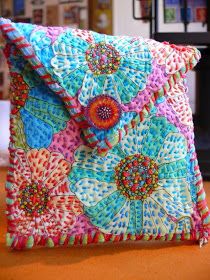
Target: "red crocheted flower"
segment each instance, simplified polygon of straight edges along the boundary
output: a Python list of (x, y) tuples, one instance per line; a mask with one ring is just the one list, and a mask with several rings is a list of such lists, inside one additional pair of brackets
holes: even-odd
[(90, 125), (91, 125), (98, 129), (106, 130), (111, 128), (115, 125), (116, 125), (120, 118), (121, 114), (121, 109), (119, 103), (113, 98), (107, 95), (99, 95), (92, 99), (89, 103), (87, 107), (86, 113), (87, 119)]
[(68, 179), (67, 177), (70, 171), (70, 167), (68, 162), (63, 157), (60, 153), (54, 152), (50, 153), (47, 149), (33, 149), (25, 153), (23, 150), (19, 149), (15, 153), (14, 164), (15, 168), (14, 173), (14, 181), (8, 194), (10, 199), (9, 208), (9, 231), (23, 235), (39, 235), (56, 236), (62, 233), (67, 233), (73, 226), (76, 220), (76, 216), (83, 212), (81, 205), (77, 198), (70, 192), (68, 185)]

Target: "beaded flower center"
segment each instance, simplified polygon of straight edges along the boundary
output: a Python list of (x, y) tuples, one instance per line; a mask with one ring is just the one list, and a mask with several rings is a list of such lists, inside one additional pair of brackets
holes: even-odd
[(20, 192), (19, 200), (20, 204), (20, 208), (21, 208), (25, 211), (27, 215), (32, 216), (38, 216), (42, 214), (47, 208), (47, 204), (49, 199), (48, 192), (47, 188), (41, 186), (36, 184), (31, 184), (33, 185), (28, 185), (22, 190)]
[(103, 130), (109, 129), (115, 125), (119, 120), (121, 115), (121, 111), (119, 103), (113, 98), (107, 95), (99, 95), (92, 99), (88, 104), (86, 114), (88, 122), (93, 126), (99, 129), (105, 129)]
[(111, 74), (115, 72), (116, 72), (119, 67), (120, 63), (120, 55), (118, 51), (112, 46), (103, 42), (101, 42), (97, 44), (92, 44), (86, 52), (86, 59), (88, 63), (89, 69), (96, 75), (107, 74)]
[(144, 200), (151, 195), (154, 190), (158, 187), (158, 169), (157, 165), (155, 161), (146, 156), (139, 154), (128, 156), (120, 161), (118, 165), (115, 168), (115, 179), (117, 186), (118, 190), (120, 190), (122, 194), (131, 200)]

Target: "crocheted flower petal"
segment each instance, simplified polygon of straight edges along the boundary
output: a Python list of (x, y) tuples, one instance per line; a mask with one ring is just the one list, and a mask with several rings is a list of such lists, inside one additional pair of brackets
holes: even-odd
[[(190, 220), (192, 210), (188, 207), (184, 207), (181, 203), (177, 204), (178, 203), (172, 200), (174, 199), (163, 190), (159, 191), (158, 190), (152, 194), (148, 199), (144, 201), (144, 205), (143, 228), (143, 233), (152, 234), (158, 234), (163, 235), (169, 232), (175, 232), (180, 219)], [(190, 228), (188, 222), (188, 227), (186, 231), (189, 232), (191, 228)]]
[(70, 189), (69, 186), (69, 182), (67, 176), (66, 178), (61, 181), (62, 182), (56, 182), (58, 183), (54, 186), (55, 187), (50, 189), (50, 196), (65, 196), (63, 195), (68, 196), (73, 195), (73, 194)]
[(172, 216), (177, 219), (181, 218), (183, 216), (190, 216), (192, 212), (192, 203), (190, 200), (188, 203), (184, 204), (180, 202), (175, 201), (172, 195), (164, 190), (165, 189), (158, 189), (152, 193), (150, 197), (158, 204), (159, 204), (164, 211), (169, 215)]
[[(53, 105), (63, 105), (63, 103), (60, 97), (57, 95), (51, 90), (50, 90), (48, 86), (45, 86), (42, 82), (42, 84), (33, 88), (31, 88), (29, 92), (29, 96), (32, 98), (37, 99), (44, 101)], [(34, 73), (33, 74), (34, 76)]]
[[(47, 178), (51, 173), (58, 165), (63, 158), (64, 158), (62, 154), (57, 152), (50, 152), (48, 162), (44, 164), (45, 168), (43, 178), (43, 180)], [(48, 150), (46, 149), (42, 149), (38, 151), (39, 155), (40, 156), (42, 157), (41, 153), (43, 150), (48, 152)], [(29, 154), (34, 152), (36, 153), (37, 150), (33, 149), (35, 150), (32, 150), (28, 152)]]
[[(130, 58), (126, 56), (127, 57), (125, 57), (121, 59), (121, 63), (119, 69), (124, 69), (122, 70), (126, 69), (124, 68), (134, 70), (143, 74), (144, 74), (145, 77), (147, 77), (147, 75), (151, 73), (152, 69), (152, 65), (150, 61), (151, 60), (146, 61), (137, 59), (136, 58), (131, 56)], [(131, 78), (131, 75), (130, 76)]]
[(135, 128), (133, 129), (129, 129), (128, 134), (122, 138), (120, 143), (119, 144), (119, 145), (121, 149), (125, 154), (126, 155), (130, 155), (138, 153), (141, 153), (143, 139), (147, 133), (150, 123), (146, 118), (143, 122), (137, 124)]
[(113, 46), (119, 53), (121, 57), (125, 56), (126, 54), (130, 54), (130, 51), (133, 46), (132, 45), (132, 40), (133, 38), (126, 36), (120, 36), (122, 37), (117, 36), (113, 36), (105, 35), (105, 39), (106, 43)]
[(115, 216), (120, 210), (124, 205), (126, 201), (127, 200), (125, 196), (121, 195), (119, 191), (115, 191), (110, 195), (103, 199), (94, 206), (90, 207), (85, 207), (84, 210), (85, 214), (89, 217), (92, 224), (96, 226), (97, 226), (103, 230), (107, 224), (108, 224), (113, 220)]
[(141, 200), (132, 200), (130, 203), (129, 223), (127, 230), (127, 233), (135, 234), (139, 234), (142, 229), (142, 221), (143, 209), (143, 205)]
[(63, 195), (56, 196), (52, 196), (52, 192), (50, 195), (51, 200), (50, 201), (50, 207), (55, 209), (63, 215), (68, 215), (68, 213), (74, 213), (75, 215), (79, 215), (83, 213), (83, 211), (82, 206), (80, 202), (75, 196)]
[(103, 90), (103, 94), (106, 94), (112, 97), (120, 103), (121, 101), (120, 95), (118, 91), (117, 90), (116, 84), (112, 75), (107, 75), (106, 79), (105, 80)]
[(166, 212), (162, 209), (161, 205), (156, 203), (153, 199), (149, 198), (148, 199), (144, 201), (143, 208), (143, 213), (144, 211), (143, 218), (143, 227), (142, 232), (145, 234), (157, 234), (164, 235), (174, 230), (175, 225), (173, 221), (169, 218)]
[(28, 217), (26, 216), (24, 211), (22, 210), (18, 211), (17, 209), (18, 212), (15, 213), (18, 213), (15, 219), (16, 225), (15, 225), (17, 233), (24, 236), (25, 235), (33, 235), (35, 231), (35, 226), (36, 226), (34, 218)]
[(15, 169), (14, 172), (14, 180), (19, 186), (23, 183), (32, 181), (31, 180), (31, 171), (30, 166), (27, 159), (25, 151), (21, 149), (17, 149), (15, 153), (14, 162)]
[(127, 229), (129, 222), (129, 215), (130, 205), (130, 201), (127, 199), (125, 203), (120, 210), (114, 217), (110, 223), (106, 225), (102, 231), (105, 232), (117, 235), (125, 233)]
[[(70, 169), (70, 165), (66, 160), (62, 159), (60, 159), (57, 165), (54, 170), (50, 173), (49, 174), (47, 178), (43, 183), (48, 189), (55, 188), (56, 188), (57, 185), (66, 180), (68, 173), (69, 175)], [(52, 162), (49, 162), (49, 166), (51, 163)]]
[(138, 57), (145, 61), (147, 60), (151, 60), (152, 56), (149, 48), (142, 37), (137, 37), (139, 38), (133, 39), (131, 36), (130, 47), (130, 48), (126, 50), (124, 49), (125, 57), (134, 56), (137, 54), (141, 56)]
[(126, 65), (129, 65), (125, 63), (125, 61), (124, 60), (119, 68), (119, 70), (123, 72), (130, 80), (132, 82), (139, 87), (138, 91), (142, 91), (146, 86), (147, 75), (145, 73), (144, 68), (143, 70), (144, 66), (143, 64), (141, 68), (139, 65), (139, 69), (136, 69), (136, 67), (132, 67), (132, 64), (128, 66)]
[[(122, 71), (119, 70), (113, 74), (114, 82), (115, 80), (117, 90), (120, 96), (122, 104), (123, 103), (128, 103), (130, 102), (132, 98), (136, 96), (139, 90), (139, 85), (137, 85), (126, 76), (126, 74)], [(128, 93), (129, 91), (129, 95)]]
[(143, 154), (148, 156), (153, 159), (156, 159), (161, 148), (164, 142), (167, 135), (172, 132), (177, 132), (177, 131), (176, 127), (168, 122), (166, 118), (162, 117), (152, 117), (150, 121), (150, 126), (147, 132), (147, 133), (143, 139), (142, 144), (142, 152)]
[(187, 178), (175, 178), (171, 179), (163, 179), (158, 181), (158, 185), (163, 189), (171, 195), (172, 195), (175, 202), (177, 201), (177, 203), (186, 203), (190, 201), (191, 201), (190, 187), (186, 179)]
[[(60, 82), (62, 86), (66, 89), (71, 96), (75, 96), (78, 92), (82, 85), (84, 77), (85, 74), (88, 69), (88, 66), (86, 65), (84, 65), (76, 69), (69, 74), (65, 75), (63, 79)], [(75, 82), (72, 82), (73, 81)]]
[(193, 226), (192, 225), (192, 221), (191, 217), (183, 217), (182, 219), (181, 217), (176, 225), (176, 233), (182, 234), (181, 233), (183, 232), (183, 228), (185, 232), (190, 232), (190, 230), (191, 230)]
[(91, 31), (78, 29), (74, 29), (72, 30), (72, 34), (73, 34), (81, 38), (87, 42), (90, 43), (94, 43), (94, 39)]
[(81, 168), (95, 170), (93, 171), (100, 172), (113, 171), (113, 169), (121, 159), (117, 154), (110, 153), (105, 157), (99, 157), (96, 155), (92, 154), (92, 149), (86, 146), (82, 145), (75, 151), (75, 161), (73, 165), (73, 167), (79, 167)]
[(93, 37), (94, 43), (99, 43), (105, 41), (105, 35), (104, 34), (100, 34), (96, 32), (92, 32), (94, 31), (91, 32)]
[(158, 176), (159, 180), (164, 179), (181, 178), (185, 178), (188, 171), (187, 170), (187, 163), (185, 159), (182, 159), (177, 161), (165, 164), (159, 166), (158, 171)]
[(77, 197), (84, 205), (89, 207), (94, 206), (100, 201), (108, 196), (112, 193), (117, 190), (115, 183), (108, 183), (101, 180), (99, 182), (98, 180), (89, 178), (90, 179), (85, 178), (80, 180), (75, 184), (75, 185), (71, 187), (72, 191), (74, 192)]
[[(168, 56), (165, 61), (166, 67), (166, 73), (169, 74), (173, 74), (177, 72), (177, 69), (182, 69), (180, 68), (185, 67), (186, 63), (186, 62), (182, 56), (184, 56), (179, 54), (181, 53), (174, 49), (170, 50), (170, 54), (168, 54)], [(189, 54), (189, 56), (192, 56), (192, 54)]]
[(29, 150), (27, 154), (27, 159), (29, 163), (31, 171), (31, 180), (35, 182), (42, 182), (45, 172), (46, 168), (47, 168), (50, 157), (50, 152), (46, 149), (43, 148), (39, 150), (33, 149)]
[(31, 99), (28, 99), (25, 105), (24, 109), (31, 113), (31, 114), (39, 120), (43, 121), (47, 124), (51, 126), (53, 130), (53, 134), (58, 132), (61, 130), (65, 129), (66, 125), (66, 123), (69, 119), (70, 118), (69, 113), (65, 110), (63, 106), (59, 105), (54, 105), (50, 103), (43, 102), (43, 101), (30, 98)]
[[(23, 108), (22, 110), (21, 108), (21, 115), (24, 126), (24, 130), (26, 137), (27, 144), (32, 148), (36, 148), (47, 147), (49, 146), (52, 140), (53, 131), (51, 126), (42, 120), (35, 117), (29, 112)], [(30, 128), (34, 127), (33, 128), (33, 129)]]
[(169, 133), (166, 137), (162, 146), (160, 150), (156, 159), (156, 162), (159, 164), (168, 163), (185, 158), (187, 154), (187, 142), (184, 136), (178, 133)]
[(55, 208), (51, 209), (49, 209), (47, 213), (36, 218), (36, 223), (38, 230), (39, 235), (52, 236), (57, 236), (61, 234), (62, 233), (67, 233), (73, 226), (76, 220), (76, 216), (71, 212), (60, 212), (60, 210)]
[(82, 66), (86, 64), (85, 57), (81, 55), (82, 56), (73, 57), (57, 55), (51, 59), (51, 66), (52, 64), (54, 74), (58, 76), (61, 80), (62, 79), (73, 71)]
[(134, 40), (133, 37), (124, 36), (118, 37), (120, 36), (107, 36), (106, 34), (105, 39), (106, 43), (107, 43), (114, 46), (117, 50), (120, 53), (121, 57), (126, 57), (135, 56), (135, 55), (139, 58), (146, 60), (147, 59), (151, 59), (150, 51), (149, 50), (147, 44), (144, 43), (143, 40), (139, 39), (138, 40)]
[(165, 44), (163, 45), (162, 43), (152, 40), (149, 39), (148, 42), (150, 46), (150, 50), (152, 54), (153, 58), (155, 58), (156, 59), (158, 64), (160, 65), (164, 65), (167, 58), (171, 51), (171, 47), (170, 46)]
[(84, 106), (87, 106), (90, 100), (95, 97), (99, 95), (104, 93), (103, 91), (105, 76), (97, 76), (96, 78), (90, 70), (87, 70), (83, 80), (81, 90), (78, 97), (79, 102)]
[(89, 45), (89, 43), (77, 36), (74, 36), (74, 34), (68, 30), (68, 31), (60, 35), (53, 45), (52, 46), (54, 54), (59, 54), (57, 55), (65, 56), (69, 55), (70, 56), (74, 56), (78, 54), (83, 54), (87, 49)]
[(75, 190), (75, 184), (81, 180), (84, 179), (93, 179), (93, 178), (98, 181), (105, 182), (109, 184), (114, 182), (114, 172), (112, 171), (100, 171), (100, 172), (86, 168), (76, 167), (72, 167), (71, 171), (69, 175), (70, 186), (69, 187), (73, 193)]

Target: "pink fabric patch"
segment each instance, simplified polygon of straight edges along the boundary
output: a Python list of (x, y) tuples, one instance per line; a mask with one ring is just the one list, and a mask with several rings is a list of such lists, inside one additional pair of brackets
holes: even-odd
[(166, 67), (158, 65), (154, 60), (152, 73), (148, 76), (148, 79), (147, 84), (145, 90), (141, 91), (130, 103), (126, 104), (122, 104), (122, 109), (127, 112), (130, 111), (136, 111), (138, 114), (142, 109), (150, 100), (152, 94), (160, 89), (167, 81), (169, 77), (165, 73), (165, 68)]
[(76, 217), (76, 221), (73, 228), (70, 230), (68, 234), (73, 235), (88, 233), (91, 233), (89, 232), (94, 231), (99, 230), (94, 226), (90, 224), (92, 223), (90, 223), (88, 218), (84, 215), (80, 215)]
[(61, 131), (53, 136), (53, 139), (51, 144), (48, 148), (49, 151), (55, 151), (59, 152), (63, 154), (66, 160), (68, 160), (71, 164), (73, 161), (73, 156), (74, 152), (77, 148), (79, 146), (84, 143), (80, 136), (80, 130), (74, 120), (70, 120), (67, 124), (67, 126), (65, 130)]

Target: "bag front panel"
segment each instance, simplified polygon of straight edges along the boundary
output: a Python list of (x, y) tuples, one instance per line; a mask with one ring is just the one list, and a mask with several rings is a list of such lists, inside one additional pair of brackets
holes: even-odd
[[(11, 118), (10, 167), (7, 180), (7, 205), (8, 227), (7, 244), (14, 248), (32, 247), (34, 245), (67, 245), (126, 240), (206, 240), (209, 232), (209, 215), (195, 151), (192, 115), (188, 99), (185, 73), (196, 64), (199, 54), (195, 48), (174, 46), (140, 38), (106, 36), (91, 32), (61, 28), (47, 28), (24, 24), (11, 24), (2, 20), (1, 27), (7, 40), (5, 51), (10, 69), (11, 81)], [(97, 68), (97, 62), (101, 58), (104, 62)], [(19, 35), (27, 41), (21, 43)]]

